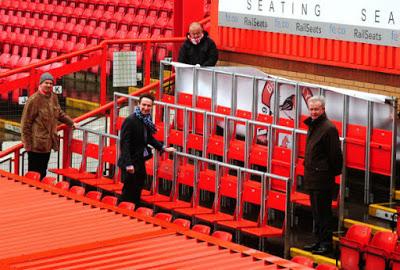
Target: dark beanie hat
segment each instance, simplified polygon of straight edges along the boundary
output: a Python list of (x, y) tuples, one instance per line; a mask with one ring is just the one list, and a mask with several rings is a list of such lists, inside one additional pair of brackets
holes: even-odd
[(50, 73), (46, 72), (47, 73), (43, 73), (40, 77), (39, 84), (42, 84), (44, 81), (49, 80), (53, 81), (54, 83), (54, 78)]

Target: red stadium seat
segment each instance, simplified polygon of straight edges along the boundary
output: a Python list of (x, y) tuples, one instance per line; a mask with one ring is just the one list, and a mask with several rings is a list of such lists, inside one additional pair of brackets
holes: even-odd
[(172, 218), (172, 215), (168, 213), (158, 213), (154, 215), (154, 217), (165, 221), (167, 222), (171, 222)]
[(63, 190), (68, 190), (69, 188), (69, 184), (70, 186), (69, 182), (63, 181), (59, 182), (54, 186), (56, 187)]
[(334, 265), (328, 264), (320, 264), (314, 269), (319, 270), (339, 270), (339, 268)]
[(41, 181), (40, 180), (40, 173), (38, 172), (32, 171), (28, 171), (24, 176), (33, 180)]
[(101, 192), (95, 191), (89, 191), (86, 195), (86, 197), (97, 201), (100, 201), (102, 194)]
[(380, 231), (375, 233), (370, 243), (365, 246), (365, 255), (364, 253), (365, 261), (365, 265), (364, 270), (386, 270), (389, 266), (388, 262), (391, 254), (395, 249), (397, 242), (398, 237), (395, 233), (384, 231)]
[(127, 202), (123, 201), (124, 202), (120, 202), (118, 206), (118, 207), (122, 209), (126, 209), (132, 211), (134, 211), (135, 207), (135, 204), (131, 202)]
[(149, 217), (153, 215), (153, 210), (149, 208), (144, 207), (140, 207), (135, 211), (138, 213), (142, 215), (147, 216)]
[(217, 238), (221, 240), (228, 241), (232, 241), (232, 234), (227, 232), (221, 231), (214, 231), (212, 234), (212, 236)]
[(101, 201), (102, 202), (109, 205), (114, 206), (118, 205), (117, 204), (118, 198), (114, 196), (104, 196)]
[(177, 225), (181, 226), (185, 228), (190, 229), (191, 222), (189, 222), (191, 221), (186, 219), (180, 218), (178, 218), (174, 220), (173, 223)]
[(296, 256), (292, 258), (291, 261), (308, 267), (313, 268), (314, 261), (311, 259), (307, 257), (303, 256)]
[(348, 230), (345, 237), (340, 237), (339, 241), (340, 249), (340, 253), (341, 267), (345, 270), (355, 270), (359, 269), (362, 254), (364, 250), (365, 246), (369, 242), (371, 235), (371, 228), (363, 225), (352, 225)]
[(81, 195), (83, 196), (85, 192), (85, 188), (84, 188), (80, 186), (74, 186), (70, 188), (70, 192), (77, 195)]
[(197, 224), (192, 227), (192, 230), (197, 232), (209, 235), (211, 231), (211, 228), (208, 226), (200, 224)]
[(51, 185), (55, 184), (56, 180), (57, 179), (53, 177), (49, 177), (47, 176), (42, 179), (42, 183), (49, 185)]

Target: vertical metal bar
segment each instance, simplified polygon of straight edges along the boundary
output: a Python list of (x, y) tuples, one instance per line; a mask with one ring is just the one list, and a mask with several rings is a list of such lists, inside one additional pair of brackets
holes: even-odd
[(344, 227), (343, 221), (344, 223), (344, 206), (346, 191), (347, 173), (347, 169), (345, 165), (346, 164), (345, 160), (347, 155), (347, 151), (346, 147), (347, 141), (347, 127), (349, 119), (349, 96), (345, 95), (344, 95), (342, 122), (342, 136), (344, 139), (342, 142), (342, 151), (344, 162), (339, 190), (339, 196), (338, 200), (339, 204), (338, 213), (338, 232), (342, 232), (342, 231)]
[(253, 76), (253, 80), (252, 99), (252, 107), (251, 113), (252, 111), (251, 119), (253, 120), (257, 119), (258, 109), (258, 81), (255, 76), (254, 78)]
[(199, 168), (199, 164), (198, 159), (194, 159), (194, 170), (193, 189), (192, 202), (192, 206), (193, 208), (197, 207), (199, 203), (199, 199), (198, 192), (199, 192), (198, 187), (198, 182)]
[(163, 136), (164, 140), (164, 145), (168, 146), (168, 137), (170, 130), (170, 108), (168, 104), (165, 104), (164, 107), (164, 116), (163, 120), (164, 128), (164, 132)]
[[(85, 130), (83, 130), (82, 148), (82, 158), (80, 168), (80, 172), (82, 172), (86, 171), (87, 167), (87, 150), (88, 136), (88, 132)], [(72, 155), (71, 156), (72, 158)]]
[(117, 134), (117, 123), (119, 115), (118, 97), (114, 94), (113, 97), (113, 121), (112, 123), (111, 134)]
[(391, 102), (392, 106), (392, 118), (393, 116), (392, 122), (392, 135), (391, 156), (391, 167), (390, 188), (390, 195), (389, 199), (390, 203), (392, 203), (395, 197), (396, 179), (397, 179), (396, 174), (397, 174), (396, 169), (396, 156), (397, 136), (396, 113), (397, 113), (397, 98), (393, 97)]
[(266, 174), (263, 174), (261, 180), (261, 193), (260, 212), (260, 218), (258, 226), (261, 227), (265, 225), (266, 225), (266, 211), (267, 211), (266, 207), (267, 189), (267, 178)]
[(208, 136), (209, 136), (208, 127), (209, 126), (208, 124), (209, 118), (210, 120), (212, 119), (208, 117), (208, 114), (205, 110), (203, 113), (203, 146), (202, 157), (206, 158), (207, 157), (206, 150), (207, 152)]
[(371, 200), (370, 195), (370, 144), (371, 140), (372, 124), (373, 126), (372, 119), (373, 115), (372, 114), (372, 102), (368, 100), (368, 119), (367, 128), (366, 132), (367, 132), (366, 136), (365, 153), (365, 175), (364, 196), (364, 202), (365, 204), (369, 204)]
[(280, 116), (279, 107), (280, 95), (278, 79), (275, 79), (274, 84), (274, 100), (273, 123), (275, 124), (279, 122), (279, 114)]
[(178, 163), (179, 159), (176, 153), (174, 151), (173, 156), (173, 174), (172, 187), (170, 199), (173, 201), (177, 199), (179, 195), (179, 184), (177, 180), (178, 170)]
[(249, 159), (251, 136), (251, 130), (250, 125), (248, 120), (246, 120), (245, 123), (245, 140), (244, 157), (244, 166), (245, 168), (249, 168)]
[(229, 122), (230, 122), (228, 118), (225, 115), (224, 119), (224, 123), (223, 138), (223, 161), (224, 163), (228, 163), (228, 151), (229, 147), (230, 135)]
[(97, 178), (101, 178), (103, 174), (103, 161), (102, 163), (103, 158), (103, 154), (104, 140), (104, 136), (100, 134), (98, 136), (99, 141), (98, 148), (98, 163), (97, 174)]
[[(212, 87), (211, 104), (211, 112), (215, 112), (215, 109), (217, 105), (218, 100), (217, 99), (217, 79), (216, 72), (217, 71), (213, 70), (212, 75)], [(214, 116), (211, 116), (211, 132), (214, 132), (215, 121)]]
[(189, 125), (188, 122), (190, 119), (189, 114), (187, 108), (185, 108), (183, 112), (184, 116), (183, 119), (184, 119), (183, 136), (183, 152), (186, 153), (187, 153), (187, 142)]
[(243, 186), (243, 182), (242, 173), (243, 173), (239, 168), (237, 171), (237, 190), (236, 209), (236, 215), (235, 220), (241, 221), (243, 212), (242, 207), (242, 202)]
[[(151, 49), (151, 43), (150, 41), (146, 41), (145, 48), (145, 55), (144, 60), (145, 58), (144, 68), (145, 66), (144, 73), (145, 71), (144, 78), (144, 86), (150, 84), (151, 61), (152, 60)], [(162, 85), (162, 82), (159, 83)]]
[(100, 103), (101, 105), (105, 105), (106, 104), (107, 80), (107, 71), (106, 73), (107, 67), (107, 52), (108, 46), (106, 42), (105, 44), (103, 44), (101, 61), (100, 66)]
[(120, 179), (119, 178), (119, 166), (117, 166), (118, 162), (119, 155), (120, 151), (120, 138), (119, 138), (115, 140), (115, 158), (114, 179), (114, 183), (118, 183)]
[(221, 177), (220, 173), (221, 169), (220, 167), (220, 163), (217, 163), (216, 166), (216, 171), (215, 188), (215, 193), (213, 205), (214, 213), (218, 212), (219, 210), (220, 199), (221, 194), (220, 193)]
[[(193, 70), (193, 86), (192, 103), (192, 107), (195, 108), (196, 108), (197, 104), (198, 88), (198, 74), (199, 70), (195, 67)], [(195, 123), (196, 119), (195, 115), (197, 114), (193, 113), (192, 114), (193, 116), (191, 121), (192, 123), (192, 127), (194, 131), (195, 129)]]
[(159, 80), (160, 84), (159, 85), (159, 100), (163, 100), (162, 99), (164, 92), (164, 71), (165, 67), (164, 60), (160, 61), (160, 67), (159, 76)]
[(156, 194), (158, 191), (158, 179), (157, 174), (158, 156), (158, 152), (156, 151), (154, 151), (153, 160), (153, 174), (152, 189), (152, 193), (150, 194)]
[(232, 74), (232, 84), (231, 101), (231, 105), (230, 103), (231, 110), (230, 115), (234, 116), (237, 110), (237, 92), (238, 94), (237, 87), (237, 76), (234, 74)]
[(286, 205), (285, 218), (284, 231), (285, 229), (284, 238), (284, 258), (289, 258), (290, 254), (291, 241), (290, 238), (291, 230), (290, 226), (291, 222), (291, 214), (287, 214), (291, 212), (291, 193), (292, 181), (293, 181), (290, 177), (287, 182), (286, 189)]

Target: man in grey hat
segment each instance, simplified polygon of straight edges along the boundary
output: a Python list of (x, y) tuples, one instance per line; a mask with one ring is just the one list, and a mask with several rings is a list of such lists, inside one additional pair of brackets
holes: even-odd
[(49, 73), (43, 73), (40, 77), (38, 91), (29, 97), (24, 107), (21, 121), (22, 139), (25, 149), (28, 153), (28, 171), (32, 171), (39, 172), (42, 180), (46, 176), (47, 168), (51, 150), (57, 151), (59, 148), (59, 142), (57, 132), (58, 120), (72, 127), (76, 127), (74, 121), (60, 108), (57, 95), (53, 93), (54, 77)]

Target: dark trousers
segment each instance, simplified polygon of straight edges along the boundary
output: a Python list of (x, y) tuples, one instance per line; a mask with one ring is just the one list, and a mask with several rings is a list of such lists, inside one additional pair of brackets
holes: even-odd
[(46, 153), (38, 153), (29, 151), (28, 154), (28, 171), (32, 171), (39, 172), (40, 174), (40, 179), (42, 179), (46, 176), (48, 163), (49, 161), (50, 156), (50, 152)]
[(315, 230), (318, 242), (322, 246), (332, 245), (332, 231), (331, 227), (332, 217), (332, 210), (331, 206), (332, 200), (332, 190), (310, 190), (310, 197), (312, 213), (315, 225)]
[(122, 202), (123, 201), (131, 202), (135, 204), (136, 208), (140, 205), (140, 202), (141, 192), (144, 186), (146, 175), (145, 170), (143, 173), (143, 170), (137, 171), (133, 174), (126, 172), (126, 170), (122, 169), (121, 172), (121, 179), (124, 185), (123, 186), (121, 198)]

